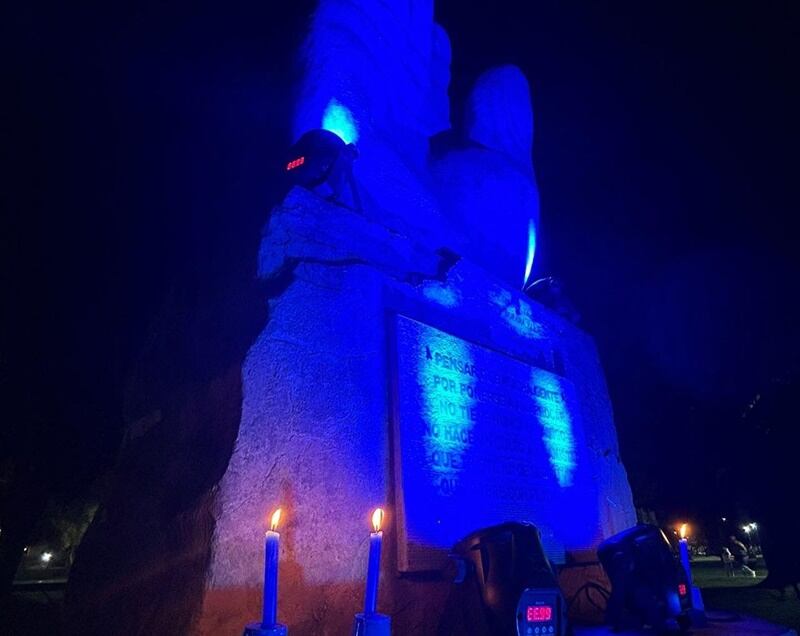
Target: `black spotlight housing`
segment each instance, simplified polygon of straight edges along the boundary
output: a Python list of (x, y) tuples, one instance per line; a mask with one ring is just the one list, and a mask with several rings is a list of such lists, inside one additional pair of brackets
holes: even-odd
[(668, 540), (660, 529), (651, 525), (641, 524), (608, 538), (598, 547), (598, 557), (612, 584), (612, 589), (607, 608), (607, 620), (615, 630), (635, 629), (648, 625), (658, 632), (685, 631), (689, 626), (690, 595), (686, 574)]
[[(350, 204), (360, 210), (360, 204), (353, 177), (352, 164), (358, 153), (354, 144), (347, 144), (335, 133), (322, 129), (315, 129), (304, 133), (292, 147), (284, 165), (284, 169), (290, 183), (304, 187), (336, 201)], [(345, 200), (344, 196), (348, 185), (350, 189), (351, 200)]]
[(556, 575), (542, 548), (538, 529), (529, 523), (508, 522), (480, 530), (469, 535), (454, 546), (452, 556), (458, 567), (459, 574), (452, 589), (438, 633), (442, 635), (507, 636), (513, 634), (544, 634), (559, 636), (566, 633), (566, 606), (559, 590)]

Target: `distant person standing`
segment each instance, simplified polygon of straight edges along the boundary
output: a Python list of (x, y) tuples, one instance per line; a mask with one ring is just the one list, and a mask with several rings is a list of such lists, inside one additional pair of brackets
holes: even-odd
[(730, 538), (731, 549), (733, 553), (735, 566), (740, 569), (745, 575), (755, 577), (757, 573), (747, 565), (748, 559), (748, 550), (746, 546), (733, 535)]
[(721, 548), (721, 558), (726, 576), (729, 577), (735, 577), (734, 564), (734, 559), (733, 555), (730, 550), (726, 545)]

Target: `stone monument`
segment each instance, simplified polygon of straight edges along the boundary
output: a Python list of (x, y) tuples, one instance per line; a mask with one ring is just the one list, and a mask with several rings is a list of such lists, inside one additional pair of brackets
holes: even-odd
[(448, 129), (447, 72), (450, 50), (445, 32), (433, 22), (431, 2), (353, 2), (322, 0), (312, 23), (305, 51), (306, 70), (295, 122), (295, 135), (324, 126), (359, 148), (353, 171), (365, 205), (359, 211), (295, 187), (269, 217), (259, 256), (259, 277), (282, 282), (280, 294), (269, 299), (270, 318), (244, 363), (242, 417), (233, 454), (216, 493), (215, 528), (199, 632), (235, 635), (245, 617), (259, 615), (262, 541), (266, 515), (279, 504), (286, 510), (279, 615), (295, 634), (346, 634), (363, 595), (370, 510), (379, 505), (389, 511), (379, 610), (392, 616), (396, 634), (434, 634), (449, 584), (442, 574), (450, 545), (477, 528), (513, 519), (534, 522), (541, 530), (546, 551), (555, 562), (635, 523), (630, 490), (619, 458), (611, 408), (593, 341), (573, 325), (519, 292), (530, 272), (540, 211), (531, 158), (533, 121), (528, 82), (516, 67), (493, 68), (479, 78), (469, 98), (464, 130), (447, 132), (451, 140), (432, 154), (429, 138)]
[[(295, 138), (320, 127), (332, 131), (359, 150), (352, 169), (362, 205), (357, 208), (297, 186), (270, 212), (258, 256), (258, 275), (266, 284), (269, 316), (241, 366), (241, 385), (229, 390), (233, 369), (205, 397), (175, 409), (174, 425), (143, 433), (141, 444), (209, 442), (208, 426), (219, 431), (215, 464), (151, 469), (176, 481), (154, 480), (129, 454), (130, 475), (147, 475), (152, 491), (136, 495), (132, 476), (103, 522), (109, 529), (138, 496), (137, 510), (164, 510), (165, 523), (136, 535), (152, 555), (171, 553), (161, 564), (155, 557), (130, 566), (130, 586), (112, 580), (100, 595), (88, 576), (73, 597), (102, 606), (117, 589), (116, 606), (127, 608), (127, 633), (170, 633), (156, 617), (175, 610), (185, 631), (212, 636), (239, 636), (245, 624), (260, 616), (264, 539), (270, 512), (283, 507), (278, 617), (294, 635), (346, 634), (363, 601), (371, 513), (377, 505), (387, 509), (378, 611), (392, 616), (394, 634), (434, 634), (448, 593), (447, 551), (456, 540), (481, 527), (510, 520), (529, 521), (540, 527), (546, 552), (557, 563), (636, 523), (631, 493), (619, 456), (611, 406), (593, 340), (570, 322), (520, 293), (534, 265), (540, 204), (532, 165), (533, 119), (528, 81), (517, 67), (491, 69), (478, 78), (465, 106), (464, 130), (450, 130), (448, 95), (450, 48), (446, 32), (433, 21), (433, 1), (320, 0), (303, 49), (305, 67), (294, 118)], [(94, 538), (95, 554), (110, 553), (113, 543)], [(189, 498), (179, 479), (192, 474), (195, 493)]]

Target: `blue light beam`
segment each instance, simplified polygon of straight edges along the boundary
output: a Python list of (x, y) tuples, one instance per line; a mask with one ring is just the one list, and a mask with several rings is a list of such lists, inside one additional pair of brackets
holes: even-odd
[(532, 271), (532, 267), (535, 255), (536, 247), (536, 228), (533, 219), (529, 219), (528, 232), (528, 242), (523, 289), (527, 284)]
[(538, 369), (533, 369), (531, 375), (531, 386), (537, 407), (540, 422), (543, 429), (543, 441), (549, 457), (551, 467), (560, 486), (564, 488), (571, 486), (576, 465), (575, 441), (572, 428), (572, 421), (564, 397), (561, 385), (556, 376)]
[(465, 343), (447, 334), (430, 330), (421, 342), (425, 352), (424, 361), (418, 369), (418, 381), (423, 394), (422, 416), (426, 424), (425, 445), (427, 462), (432, 480), (439, 494), (448, 497), (452, 495), (458, 483), (458, 478), (463, 468), (464, 457), (472, 443), (472, 430), (475, 424), (473, 409), (475, 385), (473, 360)]
[(333, 98), (329, 102), (324, 111), (322, 121), (322, 128), (334, 133), (338, 136), (347, 144), (355, 143), (359, 136), (357, 123), (351, 111), (337, 100)]

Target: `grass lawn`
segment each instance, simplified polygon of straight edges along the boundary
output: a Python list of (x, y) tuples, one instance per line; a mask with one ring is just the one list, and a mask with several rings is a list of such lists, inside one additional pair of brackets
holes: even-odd
[(756, 563), (755, 568), (758, 576), (754, 578), (746, 577), (738, 573), (736, 577), (726, 577), (720, 559), (704, 560), (692, 562), (692, 571), (695, 585), (701, 588), (704, 602), (707, 608), (753, 615), (794, 629), (800, 633), (800, 601), (791, 588), (787, 588), (785, 595), (782, 599), (778, 591), (759, 588), (757, 584), (764, 580), (767, 572), (762, 562)]

